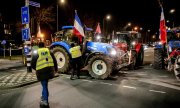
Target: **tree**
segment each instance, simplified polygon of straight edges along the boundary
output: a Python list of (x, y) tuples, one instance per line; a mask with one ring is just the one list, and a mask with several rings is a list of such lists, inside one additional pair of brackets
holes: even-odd
[(34, 18), (36, 20), (37, 24), (38, 27), (40, 24), (44, 24), (49, 26), (51, 30), (52, 28), (53, 30), (52, 23), (55, 22), (55, 14), (53, 14), (53, 6), (51, 6), (47, 8), (39, 8), (41, 9), (37, 8), (36, 7), (35, 12), (32, 12), (35, 14), (32, 14), (32, 18)]

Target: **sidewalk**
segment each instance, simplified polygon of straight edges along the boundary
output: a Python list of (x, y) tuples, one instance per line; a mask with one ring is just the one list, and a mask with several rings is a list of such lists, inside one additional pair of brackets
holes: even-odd
[[(22, 60), (14, 60), (0, 59), (0, 90), (3, 89), (8, 89), (13, 88), (20, 87), (34, 83), (38, 82), (36, 77), (35, 73), (29, 72), (27, 72), (26, 68), (22, 62)], [(18, 67), (24, 67), (24, 68), (17, 70), (19, 69), (14, 69)], [(58, 75), (54, 76), (56, 77), (60, 76)]]
[[(14, 70), (14, 72), (1, 72), (0, 75), (0, 90), (7, 89), (15, 88), (24, 86), (38, 82), (38, 80), (37, 80), (35, 72), (28, 72), (24, 71), (27, 69), (23, 70)], [(59, 75), (60, 74), (56, 74), (55, 77), (58, 77)]]
[(0, 59), (0, 72), (3, 70), (12, 69), (10, 68), (19, 67), (24, 67), (25, 66), (22, 61), (23, 60), (12, 60), (4, 59)]

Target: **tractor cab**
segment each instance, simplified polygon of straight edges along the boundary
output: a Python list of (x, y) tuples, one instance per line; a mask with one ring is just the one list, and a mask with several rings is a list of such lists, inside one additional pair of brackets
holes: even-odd
[(114, 46), (118, 47), (119, 48), (124, 50), (125, 51), (129, 50), (129, 48), (133, 47), (138, 43), (139, 43), (141, 36), (141, 34), (137, 32), (133, 31), (123, 31), (119, 32), (116, 32), (116, 35), (112, 42)]
[(168, 47), (168, 51), (169, 53), (173, 51), (175, 49), (180, 48), (180, 29), (176, 28), (172, 29), (167, 31), (167, 37)]

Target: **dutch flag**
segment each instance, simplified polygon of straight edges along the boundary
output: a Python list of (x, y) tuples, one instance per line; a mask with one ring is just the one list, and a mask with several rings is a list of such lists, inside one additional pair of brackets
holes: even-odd
[(73, 31), (74, 35), (78, 36), (80, 39), (80, 41), (82, 41), (82, 37), (85, 37), (84, 32), (84, 30), (81, 22), (77, 14), (77, 11), (75, 11), (75, 15), (74, 26), (74, 30)]

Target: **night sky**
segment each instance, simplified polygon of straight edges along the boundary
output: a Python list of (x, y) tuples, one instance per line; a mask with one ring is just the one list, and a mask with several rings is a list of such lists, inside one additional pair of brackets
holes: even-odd
[[(157, 0), (67, 0), (67, 4), (63, 6), (59, 5), (59, 24), (60, 26), (64, 25), (73, 24), (72, 18), (73, 20), (74, 16), (74, 10), (77, 9), (80, 19), (82, 19), (82, 24), (86, 15), (87, 19), (89, 18), (93, 18), (96, 22), (100, 22), (102, 27), (102, 19), (106, 16), (104, 15), (109, 14), (113, 15), (111, 20), (108, 24), (111, 28), (112, 29), (116, 29), (122, 27), (124, 27), (128, 22), (132, 22), (133, 26), (139, 26), (143, 28), (146, 30), (150, 29), (153, 33), (158, 32), (159, 27), (160, 13), (161, 11)], [(24, 6), (24, 1), (26, 0), (1, 0), (0, 7), (0, 11), (5, 17), (7, 21), (12, 21), (12, 22), (21, 20), (21, 16), (20, 11), (22, 6)], [(175, 26), (179, 26), (180, 22), (180, 21), (177, 20), (180, 19), (180, 15), (178, 15), (180, 12), (178, 5), (179, 5), (179, 0), (163, 0), (163, 3), (165, 18), (166, 19), (170, 20), (170, 23), (166, 25), (172, 26), (171, 21), (172, 19), (175, 23)], [(42, 7), (46, 7), (52, 4), (55, 8), (55, 12), (53, 13), (56, 13), (56, 5), (57, 0), (34, 0), (32, 1), (40, 2)], [(173, 15), (169, 13), (170, 9), (172, 9), (172, 8), (176, 9), (175, 13)]]

